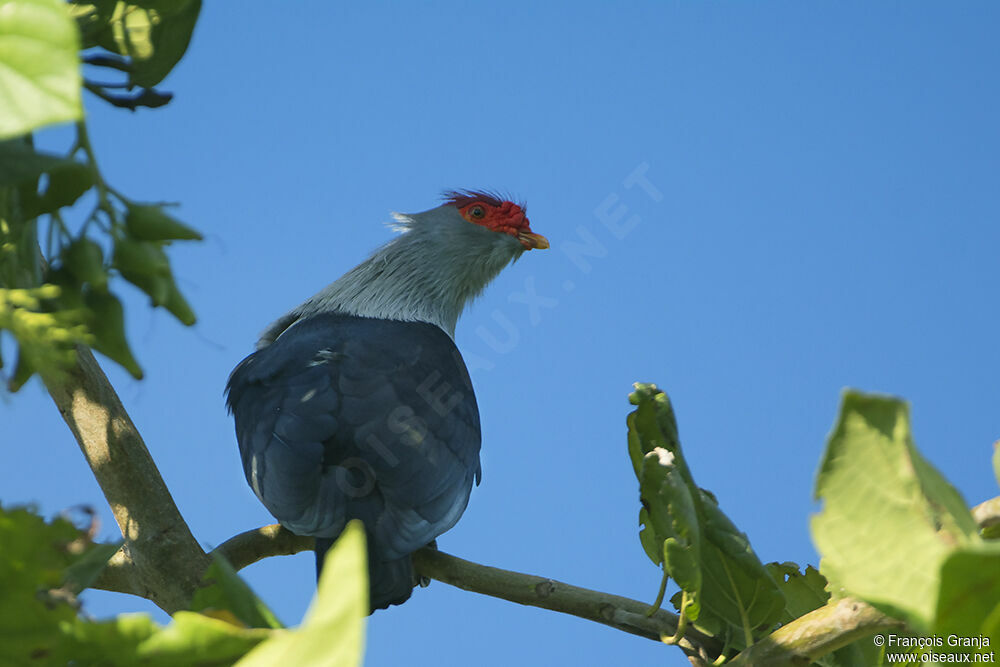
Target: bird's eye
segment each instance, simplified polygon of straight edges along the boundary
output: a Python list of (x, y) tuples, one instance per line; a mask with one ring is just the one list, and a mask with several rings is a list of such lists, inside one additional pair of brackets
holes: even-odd
[(478, 220), (485, 218), (485, 210), (483, 206), (479, 205), (475, 205), (469, 209), (469, 214), (471, 218)]

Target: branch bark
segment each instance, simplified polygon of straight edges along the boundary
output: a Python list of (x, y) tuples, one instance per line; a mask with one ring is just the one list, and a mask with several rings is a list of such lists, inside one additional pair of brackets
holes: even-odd
[(765, 665), (771, 667), (808, 665), (820, 658), (856, 640), (883, 630), (905, 628), (904, 623), (883, 614), (864, 602), (849, 598), (844, 598), (821, 607), (785, 625), (740, 653), (727, 664), (735, 667)]
[(278, 524), (272, 524), (236, 535), (214, 549), (210, 555), (221, 554), (238, 571), (267, 557), (283, 555), (291, 555), (314, 548), (315, 538), (297, 535)]
[[(972, 508), (972, 515), (983, 532), (985, 537), (1000, 537), (1000, 496), (988, 500), (983, 502)], [(1000, 447), (1000, 441), (994, 445)]]
[(48, 391), (77, 441), (109, 504), (125, 540), (122, 550), (115, 557), (121, 587), (151, 600), (169, 613), (188, 607), (192, 595), (210, 561), (198, 544), (176, 506), (141, 437), (107, 378), (88, 348), (79, 346), (75, 366), (57, 382), (45, 381)]
[[(419, 574), (465, 590), (503, 599), (520, 604), (552, 610), (610, 626), (619, 630), (657, 641), (673, 635), (677, 631), (678, 616), (660, 608), (649, 616), (651, 604), (618, 596), (582, 588), (547, 578), (490, 567), (464, 560), (432, 548), (424, 548), (413, 554), (415, 569)], [(678, 645), (687, 654), (705, 660), (713, 659), (724, 648), (718, 640), (693, 628), (688, 628)]]
[[(518, 603), (547, 609), (608, 625), (619, 630), (657, 641), (673, 635), (677, 630), (678, 616), (661, 609), (648, 616), (650, 605), (644, 602), (578, 587), (543, 577), (504, 570), (471, 562), (431, 548), (423, 548), (413, 555), (416, 572), (420, 575), (469, 591)], [(217, 547), (213, 552), (223, 555), (237, 571), (266, 557), (293, 554), (313, 548), (314, 539), (296, 535), (279, 525), (269, 525), (237, 535)], [(684, 652), (701, 660), (712, 660), (722, 649), (721, 642), (690, 627), (679, 645)]]

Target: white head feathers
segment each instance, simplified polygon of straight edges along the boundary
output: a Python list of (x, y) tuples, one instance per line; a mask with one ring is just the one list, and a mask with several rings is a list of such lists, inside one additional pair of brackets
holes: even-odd
[[(481, 292), (504, 267), (521, 255), (527, 246), (507, 229), (497, 231), (471, 222), (466, 211), (472, 204), (462, 207), (453, 198), (448, 203), (425, 212), (410, 215), (394, 214), (395, 222), (392, 227), (401, 233), (377, 250), (365, 261), (269, 326), (258, 341), (258, 349), (268, 345), (298, 320), (323, 312), (336, 312), (374, 318), (428, 322), (438, 326), (453, 337), (457, 321), (466, 304)], [(527, 230), (527, 220), (516, 206), (522, 220), (523, 229)]]

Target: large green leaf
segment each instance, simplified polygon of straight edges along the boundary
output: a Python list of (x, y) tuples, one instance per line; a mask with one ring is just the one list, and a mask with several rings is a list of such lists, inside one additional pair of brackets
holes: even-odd
[(983, 636), (989, 639), (988, 647), (954, 647), (959, 652), (970, 652), (975, 648), (979, 648), (981, 653), (992, 654), (1000, 644), (1000, 545), (988, 543), (954, 551), (945, 560), (941, 569), (941, 585), (937, 603), (934, 633), (939, 636), (953, 635), (965, 638)]
[(704, 574), (703, 609), (709, 618), (699, 618), (699, 622), (711, 627), (711, 616), (715, 616), (732, 628), (733, 633), (740, 629), (742, 634), (732, 634), (735, 646), (744, 646), (748, 637), (755, 640), (768, 633), (780, 619), (785, 605), (782, 593), (751, 547), (748, 537), (734, 525), (718, 506), (713, 498), (702, 491), (699, 507), (704, 535), (702, 569)]
[(98, 46), (131, 58), (131, 82), (142, 87), (151, 87), (160, 83), (183, 56), (189, 44), (201, 7), (201, 0), (134, 0), (114, 2), (74, 2), (72, 12), (80, 24), (86, 47)]
[(76, 612), (67, 604), (47, 605), (38, 592), (57, 588), (61, 585), (64, 571), (75, 560), (66, 547), (79, 537), (80, 531), (64, 519), (48, 524), (35, 513), (26, 508), (0, 509), (0, 629), (0, 665), (30, 664), (30, 658), (35, 655), (43, 655), (50, 651), (60, 623), (73, 621)]
[[(668, 396), (653, 384), (638, 384), (629, 399), (636, 408), (627, 418), (629, 454), (640, 483), (640, 521), (644, 526), (640, 538), (647, 555), (678, 583), (687, 599), (686, 613), (704, 631), (717, 635), (738, 650), (770, 630), (781, 618), (784, 608), (783, 597), (771, 575), (754, 553), (747, 538), (723, 513), (713, 496), (696, 485), (682, 454), (675, 417)], [(684, 596), (680, 593), (672, 599), (676, 608), (680, 608)]]
[(123, 614), (113, 619), (96, 622), (76, 618), (74, 622), (62, 624), (57, 641), (47, 655), (49, 665), (107, 665), (117, 667), (208, 667), (233, 664), (254, 647), (272, 635), (273, 630), (244, 627), (199, 613), (182, 611), (175, 614), (171, 623), (161, 627), (145, 614)]
[[(64, 520), (47, 522), (29, 509), (0, 509), (0, 653), (0, 665), (104, 665), (118, 667), (173, 667), (177, 665), (204, 667), (233, 664), (259, 643), (277, 634), (285, 636), (289, 631), (253, 628), (195, 612), (177, 612), (169, 625), (161, 627), (144, 614), (124, 614), (113, 619), (95, 622), (78, 615), (74, 605), (73, 588), (95, 577), (117, 545), (92, 544), (84, 533)], [(329, 598), (338, 597), (339, 588), (335, 582)], [(355, 586), (347, 585), (353, 595)]]
[(943, 562), (958, 546), (980, 544), (976, 525), (960, 494), (917, 452), (911, 437), (907, 404), (897, 399), (848, 391), (844, 396), (839, 418), (829, 439), (816, 483), (816, 496), (824, 501), (824, 509), (811, 520), (812, 536), (822, 557), (821, 569), (836, 593), (857, 596), (925, 631), (932, 628)]
[(369, 610), (367, 564), (363, 529), (360, 522), (352, 521), (327, 555), (316, 596), (302, 624), (297, 630), (274, 635), (252, 651), (238, 663), (238, 667), (272, 667), (276, 665), (308, 665), (312, 667), (348, 667), (361, 664), (364, 644), (364, 624)]
[(153, 11), (158, 11), (158, 18), (152, 24), (152, 33), (151, 37), (154, 48), (152, 56), (135, 62), (132, 78), (136, 84), (146, 87), (153, 87), (162, 81), (183, 56), (187, 48), (200, 12), (201, 0), (171, 0), (164, 2), (153, 2), (147, 3), (154, 7)]
[(65, 4), (59, 0), (0, 0), (0, 139), (25, 134), (48, 124), (76, 120), (82, 117), (80, 64), (78, 53), (80, 47), (77, 27), (67, 12)]
[(645, 510), (641, 518), (647, 522), (644, 531), (654, 535), (653, 548), (658, 558), (653, 558), (654, 562), (663, 564), (665, 574), (673, 578), (682, 589), (688, 593), (689, 605), (685, 611), (692, 620), (698, 620), (701, 604), (702, 577), (700, 548), (702, 539), (696, 504), (689, 488), (676, 467), (674, 454), (664, 447), (657, 447), (644, 456), (640, 480), (640, 498)]

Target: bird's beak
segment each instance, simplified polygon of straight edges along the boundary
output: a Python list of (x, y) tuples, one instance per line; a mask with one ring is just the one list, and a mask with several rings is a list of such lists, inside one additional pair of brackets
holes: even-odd
[(527, 250), (536, 249), (546, 249), (550, 247), (548, 240), (544, 236), (527, 231), (522, 231), (517, 234), (517, 238)]

